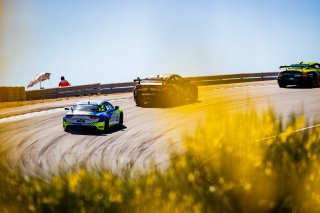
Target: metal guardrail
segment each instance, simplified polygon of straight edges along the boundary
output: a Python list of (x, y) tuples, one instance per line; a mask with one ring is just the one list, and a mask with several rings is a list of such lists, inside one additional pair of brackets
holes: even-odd
[(63, 87), (47, 89), (33, 90), (26, 91), (27, 100), (49, 99), (55, 98), (68, 97), (82, 96), (98, 94), (100, 93), (100, 85), (99, 83), (97, 84), (83, 85), (77, 86)]
[[(54, 98), (68, 97), (81, 96), (93, 95), (98, 94), (109, 94), (118, 93), (131, 92), (136, 84), (137, 83), (131, 82), (127, 82), (123, 83), (101, 84), (100, 83), (96, 84), (85, 85), (56, 88), (49, 89), (33, 90), (26, 91), (27, 100), (47, 99)], [(258, 73), (236, 74), (224, 75), (208, 76), (186, 77), (185, 79), (199, 86), (221, 84), (247, 82), (258, 81), (273, 80), (277, 78), (278, 72), (270, 72), (266, 73)]]
[(135, 84), (134, 82), (124, 82), (126, 83), (121, 83), (105, 84), (101, 84), (100, 87), (100, 94), (105, 94), (120, 93), (129, 92), (133, 91), (133, 86), (134, 88)]
[(272, 80), (277, 79), (278, 73), (279, 72), (270, 72), (266, 73), (257, 73), (237, 74), (223, 75), (209, 76), (189, 77), (184, 78), (190, 81), (190, 82), (195, 84), (199, 86), (208, 85), (222, 84), (235, 83), (246, 82), (259, 81)]

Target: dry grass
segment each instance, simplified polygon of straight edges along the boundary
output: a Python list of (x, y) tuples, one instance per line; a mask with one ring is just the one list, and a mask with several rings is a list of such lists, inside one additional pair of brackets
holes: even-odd
[(68, 100), (68, 98), (60, 98), (56, 99), (47, 99), (39, 100), (25, 101), (9, 102), (0, 102), (0, 109), (10, 108), (23, 106), (39, 104), (43, 103), (47, 103), (59, 101), (64, 100)]

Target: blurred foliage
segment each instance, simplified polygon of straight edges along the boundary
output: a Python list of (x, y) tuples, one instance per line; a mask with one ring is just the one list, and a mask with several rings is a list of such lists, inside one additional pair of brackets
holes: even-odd
[(226, 111), (222, 105), (212, 109), (203, 125), (199, 125), (194, 135), (185, 134), (183, 140), (184, 152), (172, 153), (171, 163), (166, 171), (160, 171), (155, 168), (150, 170), (146, 173), (132, 172), (120, 177), (107, 171), (91, 172), (83, 168), (63, 175), (53, 177), (48, 181), (8, 171), (2, 166), (0, 178), (0, 212), (7, 212), (320, 212), (320, 166), (319, 162), (320, 146), (320, 128), (315, 128), (303, 131), (294, 131), (305, 126), (305, 119), (292, 117), (287, 125), (283, 125), (281, 119), (277, 118), (272, 110), (259, 114), (253, 109), (244, 112), (232, 113)]

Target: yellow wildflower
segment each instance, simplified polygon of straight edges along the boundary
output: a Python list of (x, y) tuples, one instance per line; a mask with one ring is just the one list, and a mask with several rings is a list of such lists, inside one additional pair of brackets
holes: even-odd
[(188, 176), (188, 181), (194, 184), (195, 182), (195, 175), (193, 173), (189, 173)]
[(170, 201), (175, 201), (177, 196), (178, 195), (174, 192), (172, 190), (169, 194), (169, 197)]
[(266, 168), (265, 170), (265, 174), (268, 176), (270, 176), (272, 174), (272, 170), (270, 168)]
[(77, 184), (78, 184), (79, 179), (79, 175), (76, 173), (70, 173), (68, 177), (69, 189), (71, 192), (75, 192)]

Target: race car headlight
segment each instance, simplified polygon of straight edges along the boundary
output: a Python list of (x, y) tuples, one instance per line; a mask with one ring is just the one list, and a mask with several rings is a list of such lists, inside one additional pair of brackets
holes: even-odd
[(278, 75), (278, 77), (282, 77), (282, 73), (281, 71)]

